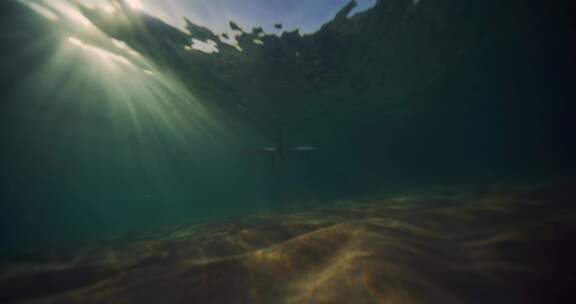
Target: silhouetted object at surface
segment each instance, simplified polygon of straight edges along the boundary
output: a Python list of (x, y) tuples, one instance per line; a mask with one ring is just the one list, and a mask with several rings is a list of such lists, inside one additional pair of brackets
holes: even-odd
[(316, 147), (310, 146), (286, 146), (284, 134), (282, 129), (278, 128), (276, 131), (276, 141), (274, 146), (269, 147), (265, 147), (261, 149), (263, 152), (271, 154), (273, 159), (277, 158), (281, 160), (285, 160), (288, 156), (289, 153), (301, 151), (312, 151), (316, 150)]

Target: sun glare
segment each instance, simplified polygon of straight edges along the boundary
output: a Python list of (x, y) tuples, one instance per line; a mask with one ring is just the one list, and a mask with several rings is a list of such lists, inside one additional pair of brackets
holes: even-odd
[(92, 28), (93, 26), (91, 22), (73, 5), (70, 3), (62, 1), (46, 1), (45, 4), (46, 6), (68, 21), (80, 24), (88, 28)]
[(70, 43), (105, 60), (113, 61), (119, 63), (129, 66), (134, 65), (129, 60), (122, 56), (105, 50), (95, 46), (86, 44), (79, 39), (74, 37), (69, 37), (68, 40)]
[(68, 41), (74, 45), (82, 47), (83, 45), (82, 41), (74, 37), (70, 37), (69, 36)]
[(141, 10), (143, 7), (142, 2), (139, 0), (127, 0), (128, 5), (133, 9), (137, 10)]

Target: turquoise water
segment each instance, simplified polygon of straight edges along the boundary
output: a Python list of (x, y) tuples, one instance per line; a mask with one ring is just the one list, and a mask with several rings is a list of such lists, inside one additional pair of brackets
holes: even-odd
[[(324, 206), (338, 201), (439, 187), (456, 189), (491, 184), (511, 184), (572, 179), (575, 174), (572, 106), (576, 43), (568, 1), (423, 1), (394, 0), (369, 2), (300, 8), (300, 15), (283, 21), (273, 5), (263, 9), (251, 0), (251, 14), (232, 7), (211, 7), (212, 16), (203, 21), (199, 13), (185, 23), (179, 9), (158, 10), (169, 5), (146, 3), (140, 8), (114, 1), (85, 5), (60, 0), (40, 1), (2, 1), (0, 35), (1, 93), (0, 116), (0, 247), (5, 251), (42, 248), (43, 244), (74, 244), (189, 222)], [(282, 148), (315, 147), (310, 151), (264, 152), (263, 148), (279, 148), (278, 132), (282, 132)], [(288, 14), (300, 7), (276, 7)]]

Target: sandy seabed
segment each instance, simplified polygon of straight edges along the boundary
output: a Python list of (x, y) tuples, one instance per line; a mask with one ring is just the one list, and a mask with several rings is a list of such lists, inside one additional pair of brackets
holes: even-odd
[(187, 225), (135, 238), (102, 242), (65, 258), (39, 262), (4, 263), (0, 271), (0, 303), (163, 303), (411, 303), (566, 303), (575, 283), (576, 231), (576, 184), (563, 184), (519, 191), (493, 191), (485, 193), (415, 195), (350, 203), (300, 213), (240, 218), (223, 221)]

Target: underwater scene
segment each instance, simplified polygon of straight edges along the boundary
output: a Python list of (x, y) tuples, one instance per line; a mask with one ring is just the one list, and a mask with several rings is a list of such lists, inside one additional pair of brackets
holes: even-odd
[(221, 303), (355, 303), (414, 304), (433, 303), (507, 304), (570, 303), (576, 283), (576, 2), (567, 0), (65, 0), (3, 0), (0, 9), (0, 303), (124, 304)]

